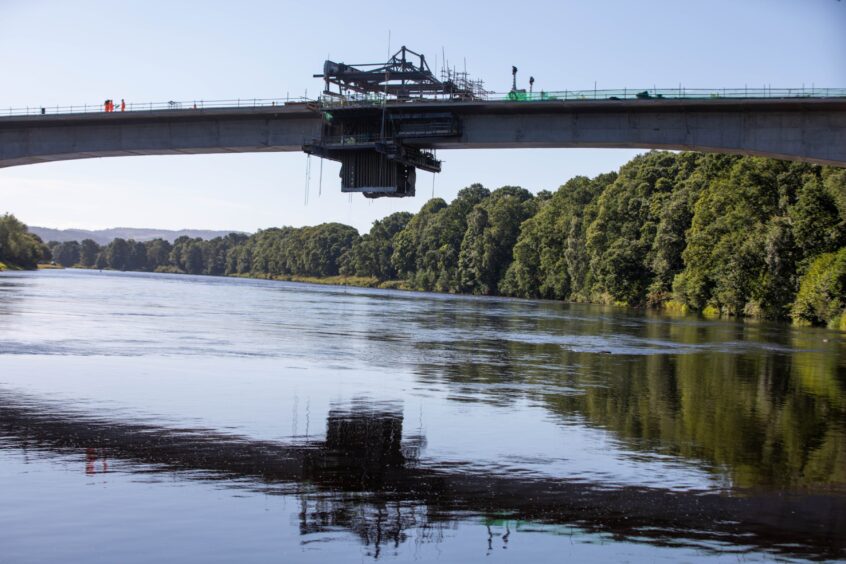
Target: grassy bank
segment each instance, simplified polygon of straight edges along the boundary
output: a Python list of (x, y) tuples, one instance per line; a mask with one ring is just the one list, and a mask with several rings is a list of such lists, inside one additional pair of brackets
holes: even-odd
[(17, 265), (8, 262), (4, 262), (0, 261), (0, 272), (5, 271), (17, 271), (24, 270), (23, 268)]
[(351, 286), (369, 288), (383, 288), (388, 287), (374, 277), (340, 276), (318, 277), (287, 275), (248, 275), (240, 274), (231, 276), (242, 278), (250, 278), (272, 280), (294, 282), (328, 285)]
[(412, 291), (414, 290), (403, 280), (389, 280), (381, 281), (374, 277), (342, 276), (342, 275), (323, 277), (298, 276), (292, 275), (230, 274), (231, 277), (254, 279), (260, 279), (282, 281), (327, 285), (350, 286), (357, 287)]
[(9, 271), (34, 270), (51, 269), (63, 269), (64, 267), (60, 265), (52, 264), (37, 264), (35, 268), (24, 268), (18, 265), (13, 264), (8, 262), (4, 262), (0, 261), (0, 271), (8, 270)]

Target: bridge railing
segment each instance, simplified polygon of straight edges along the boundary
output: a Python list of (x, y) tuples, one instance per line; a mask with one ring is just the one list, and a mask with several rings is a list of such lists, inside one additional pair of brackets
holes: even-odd
[[(544, 101), (617, 100), (663, 99), (764, 99), (807, 98), (846, 98), (846, 88), (730, 88), (718, 89), (676, 87), (678, 88), (618, 89), (606, 89), (545, 91), (541, 90), (530, 92), (520, 90), (501, 93), (490, 92), (482, 99), (487, 102), (506, 101), (523, 101), (540, 102)], [(384, 102), (384, 97), (378, 94), (369, 94), (341, 98), (335, 97), (321, 98), (320, 102), (325, 107), (380, 105)], [(427, 99), (411, 98), (408, 103), (431, 101)], [(445, 101), (449, 96), (442, 96)]]
[[(125, 111), (155, 111), (197, 109), (240, 108), (282, 106), (289, 104), (301, 104), (316, 101), (302, 97), (287, 97), (285, 98), (246, 98), (226, 100), (202, 100), (151, 102), (126, 102)], [(106, 105), (101, 104), (88, 104), (41, 106), (36, 106), (0, 108), (0, 116), (47, 115), (89, 113), (103, 113)], [(115, 106), (114, 113), (121, 113), (119, 101)]]
[(539, 91), (527, 92), (522, 90), (491, 94), (487, 99), (491, 101), (542, 101), (609, 100), (664, 99), (756, 99), (813, 98), (837, 98), (846, 97), (846, 88), (725, 88), (721, 89), (703, 88), (688, 88), (680, 86), (676, 88), (618, 89), (607, 89), (548, 91)]
[[(553, 101), (665, 99), (774, 99), (797, 98), (846, 98), (846, 88), (730, 88), (719, 89), (678, 87), (674, 88), (565, 90), (557, 91), (538, 91), (528, 92), (521, 90), (502, 93), (489, 93), (483, 100), (492, 102), (501, 101), (529, 101), (534, 102)], [(126, 102), (126, 112), (199, 109), (266, 107), (319, 102), (324, 107), (330, 108), (348, 105), (381, 105), (385, 99), (379, 95), (341, 97), (325, 97), (315, 100), (303, 97), (267, 98), (245, 98), (225, 100), (200, 100), (153, 102)], [(47, 115), (89, 113), (104, 113), (104, 104), (96, 104), (81, 104), (65, 106), (36, 106), (0, 108), (0, 116)], [(411, 102), (428, 100), (411, 99)], [(115, 112), (121, 112), (118, 104)]]

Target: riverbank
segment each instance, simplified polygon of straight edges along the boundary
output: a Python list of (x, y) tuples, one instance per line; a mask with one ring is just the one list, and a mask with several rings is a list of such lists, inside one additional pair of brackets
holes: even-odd
[(25, 268), (18, 265), (0, 261), (0, 272), (5, 271), (39, 270), (63, 269), (66, 268), (60, 265), (50, 264), (39, 264), (34, 268)]
[[(420, 292), (427, 291), (411, 287), (407, 281), (401, 280), (380, 280), (374, 277), (341, 276), (315, 277), (287, 275), (239, 274), (231, 274), (227, 277), (270, 280), (327, 285), (346, 286)], [(709, 306), (700, 311), (694, 311), (684, 304), (672, 299), (644, 306), (635, 306), (610, 300), (604, 301), (569, 301), (538, 299), (535, 301), (543, 301), (610, 306), (623, 309), (633, 309), (643, 311), (654, 311), (673, 316), (698, 315), (705, 319), (715, 320), (720, 319), (741, 319), (750, 321), (763, 320), (765, 317), (750, 315), (738, 317), (723, 314), (716, 308)], [(827, 323), (827, 328), (846, 332), (846, 313)], [(785, 323), (795, 326), (808, 327), (812, 324), (793, 321), (784, 318)], [(455, 295), (473, 295), (465, 293), (451, 293)], [(489, 297), (508, 297), (495, 295)]]
[(390, 289), (398, 290), (415, 291), (402, 280), (388, 280), (382, 281), (374, 277), (345, 276), (341, 275), (325, 277), (316, 277), (289, 275), (261, 275), (239, 274), (230, 274), (229, 277), (256, 279), (262, 279), (280, 281), (328, 285), (349, 286), (367, 288)]
[(7, 262), (0, 261), (0, 272), (5, 271), (14, 271), (25, 270), (25, 269), (15, 264)]

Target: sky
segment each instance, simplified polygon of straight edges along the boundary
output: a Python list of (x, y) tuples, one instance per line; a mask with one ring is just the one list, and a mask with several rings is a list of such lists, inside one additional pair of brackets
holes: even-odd
[[(107, 97), (135, 102), (316, 96), (323, 82), (315, 77), (326, 58), (349, 63), (381, 62), (402, 45), (427, 55), (427, 60), (444, 59), (486, 81), (486, 88), (505, 93), (511, 86), (511, 65), (519, 66), (521, 83), (534, 76), (536, 90), (686, 87), (846, 87), (846, 2), (835, 0), (631, 0), (485, 1), (368, 2), (304, 1), (233, 2), (0, 0), (0, 113), (11, 107), (99, 104)], [(313, 159), (309, 198), (306, 204), (306, 155), (291, 153), (127, 157), (79, 160), (0, 169), (0, 213), (11, 212), (27, 224), (59, 228), (130, 227), (228, 229), (251, 232), (266, 227), (340, 221), (366, 232), (374, 220), (400, 210), (417, 211), (433, 193), (450, 201), (461, 188), (478, 181), (490, 189), (516, 184), (534, 191), (555, 189), (575, 175), (591, 176), (617, 169), (640, 151), (611, 149), (441, 150), (442, 174), (419, 173), (416, 198), (370, 200), (340, 193), (339, 165), (324, 161), (322, 186), (318, 187), (319, 161)]]

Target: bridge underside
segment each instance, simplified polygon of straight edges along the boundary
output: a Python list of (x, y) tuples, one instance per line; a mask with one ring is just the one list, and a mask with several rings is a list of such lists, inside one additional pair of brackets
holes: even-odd
[[(375, 152), (403, 166), (438, 171), (440, 164), (427, 156), (430, 149), (583, 148), (620, 148), (688, 150), (753, 155), (846, 167), (846, 99), (781, 99), (777, 100), (683, 100), (402, 103), (381, 106), (320, 108), (310, 104), (252, 108), (204, 109), (0, 117), (0, 167), (86, 158), (121, 156), (296, 151), (304, 150), (347, 163), (364, 162), (342, 151)], [(389, 144), (384, 144), (388, 122)], [(348, 181), (355, 182), (354, 173), (348, 173)]]
[(499, 114), (494, 119), (485, 115), (468, 115), (463, 118), (464, 135), (454, 143), (447, 142), (437, 145), (440, 149), (471, 148), (620, 148), (686, 150), (751, 155), (846, 167), (846, 100), (827, 111), (814, 111), (807, 107), (775, 108), (742, 108), (738, 107), (688, 108), (681, 111), (661, 108), (617, 111), (578, 111), (549, 113)]
[(314, 112), (279, 107), (271, 110), (234, 108), (230, 110), (172, 110), (144, 112), (76, 114), (0, 118), (0, 167), (89, 158), (125, 156), (262, 152), (267, 151), (301, 151), (304, 140), (319, 136), (320, 120)]

